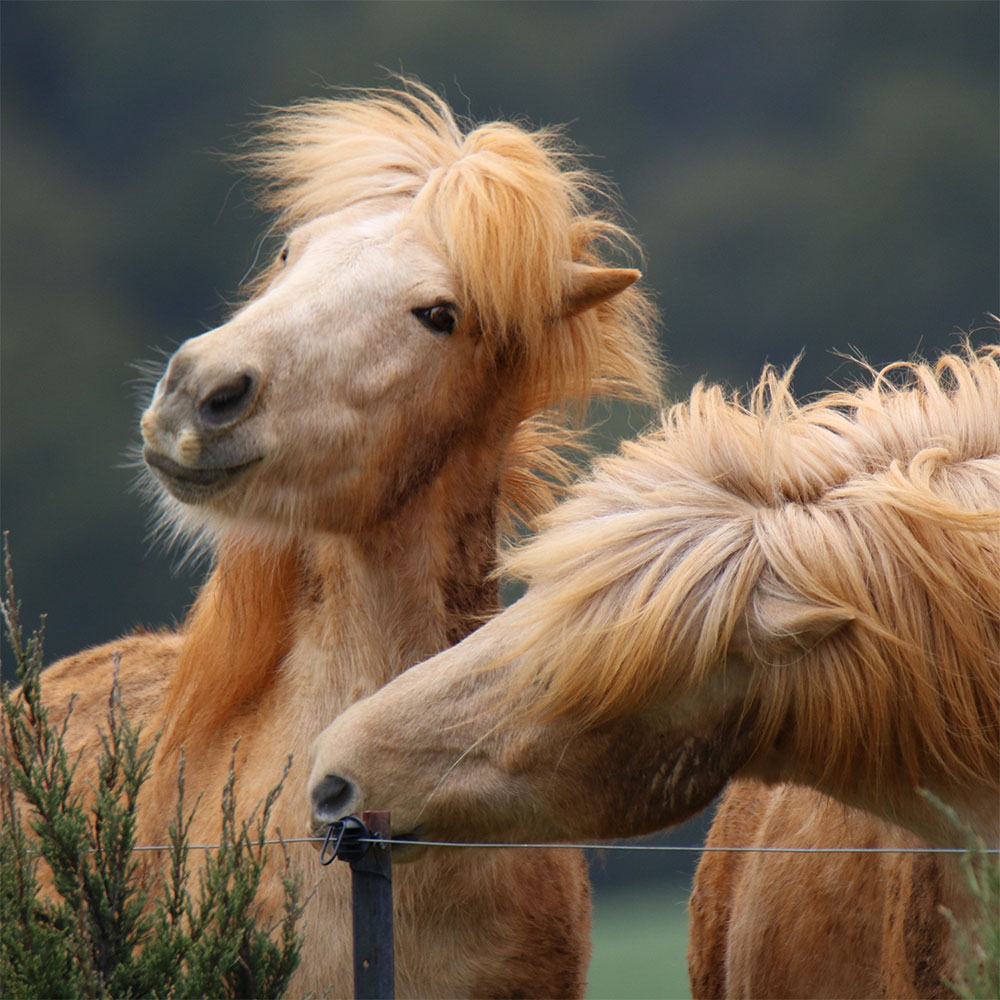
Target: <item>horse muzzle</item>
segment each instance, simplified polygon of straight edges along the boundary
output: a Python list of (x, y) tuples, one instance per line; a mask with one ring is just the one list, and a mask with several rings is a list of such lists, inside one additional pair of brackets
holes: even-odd
[(263, 458), (247, 425), (259, 405), (264, 381), (256, 369), (245, 365), (235, 370), (202, 363), (191, 357), (192, 351), (183, 346), (172, 359), (141, 422), (145, 462), (155, 476), (176, 499), (191, 504), (201, 503), (227, 489)]

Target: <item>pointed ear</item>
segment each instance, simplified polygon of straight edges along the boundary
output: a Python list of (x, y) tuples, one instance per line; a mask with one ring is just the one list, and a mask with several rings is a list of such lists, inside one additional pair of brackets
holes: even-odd
[(730, 645), (731, 651), (751, 659), (762, 656), (767, 657), (769, 652), (780, 652), (793, 655), (813, 648), (831, 636), (855, 617), (849, 610), (817, 604), (797, 594), (766, 586), (758, 588), (749, 601), (745, 612), (735, 630)]
[(561, 318), (569, 318), (596, 306), (618, 295), (641, 277), (641, 273), (634, 269), (598, 268), (574, 262), (570, 267), (570, 276), (564, 300)]

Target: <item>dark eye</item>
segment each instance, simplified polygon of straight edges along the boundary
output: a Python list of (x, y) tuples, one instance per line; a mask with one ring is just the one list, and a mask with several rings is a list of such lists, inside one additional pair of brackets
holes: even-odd
[(287, 262), (289, 254), (289, 249), (288, 244), (285, 244), (281, 251), (279, 255), (279, 259), (282, 264), (284, 264)]
[(432, 332), (443, 335), (449, 335), (453, 333), (457, 324), (457, 320), (454, 306), (447, 304), (440, 304), (425, 308), (415, 308), (412, 313)]

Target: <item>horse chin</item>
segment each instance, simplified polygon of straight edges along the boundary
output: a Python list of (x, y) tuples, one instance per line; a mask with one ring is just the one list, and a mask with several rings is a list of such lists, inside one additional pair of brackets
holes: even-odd
[(257, 456), (245, 461), (228, 466), (201, 468), (181, 465), (155, 451), (148, 446), (143, 451), (144, 461), (154, 476), (174, 498), (185, 504), (194, 505), (202, 504), (218, 496), (230, 488), (261, 460), (262, 456)]

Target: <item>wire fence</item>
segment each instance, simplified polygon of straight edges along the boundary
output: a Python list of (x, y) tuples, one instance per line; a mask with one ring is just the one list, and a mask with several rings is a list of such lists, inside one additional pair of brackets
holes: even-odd
[[(555, 849), (650, 852), (729, 853), (801, 854), (965, 854), (968, 849), (959, 847), (793, 847), (747, 846), (669, 845), (607, 843), (545, 842), (461, 842), (422, 840), (417, 841), (359, 837), (358, 843), (377, 844), (385, 846), (409, 846), (474, 849)], [(250, 846), (271, 846), (310, 843), (322, 848), (327, 839), (323, 837), (269, 839), (250, 842)], [(135, 845), (133, 851), (156, 851), (171, 850), (171, 845)], [(215, 850), (221, 846), (212, 844), (187, 845), (188, 850)], [(1000, 849), (985, 848), (979, 853), (1000, 854)]]

